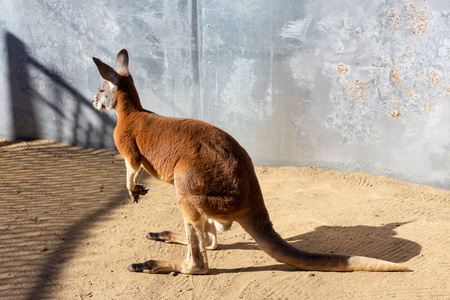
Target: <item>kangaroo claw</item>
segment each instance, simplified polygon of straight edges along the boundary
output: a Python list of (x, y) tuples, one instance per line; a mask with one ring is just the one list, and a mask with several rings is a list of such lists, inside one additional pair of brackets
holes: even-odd
[(139, 197), (140, 195), (144, 195), (147, 194), (149, 189), (146, 188), (145, 185), (141, 184), (136, 184), (135, 187), (135, 191), (129, 191), (129, 194), (131, 199), (133, 203), (138, 203)]

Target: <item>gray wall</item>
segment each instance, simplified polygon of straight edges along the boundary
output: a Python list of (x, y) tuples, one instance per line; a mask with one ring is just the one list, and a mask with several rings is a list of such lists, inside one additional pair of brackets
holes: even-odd
[(203, 0), (167, 1), (96, 1), (31, 1), (1, 0), (0, 25), (3, 41), (0, 46), (4, 55), (0, 65), (0, 136), (12, 138), (46, 138), (85, 147), (113, 147), (112, 134), (115, 121), (115, 112), (96, 112), (91, 105), (91, 99), (102, 80), (90, 58), (95, 55), (111, 65), (118, 50), (125, 47), (130, 53), (130, 66), (144, 107), (164, 115), (197, 118), (202, 119), (228, 131), (245, 147), (258, 165), (312, 165), (335, 170), (364, 172), (395, 177), (404, 180), (450, 189), (450, 61), (450, 2), (434, 0), (298, 1), (249, 0), (239, 1)]

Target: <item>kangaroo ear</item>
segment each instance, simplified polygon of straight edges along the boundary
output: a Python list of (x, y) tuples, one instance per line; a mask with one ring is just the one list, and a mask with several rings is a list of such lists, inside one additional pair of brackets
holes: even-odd
[(114, 84), (116, 86), (120, 78), (120, 76), (114, 69), (107, 65), (97, 58), (93, 57), (93, 60), (97, 66), (97, 67), (102, 78)]
[(127, 75), (129, 74), (128, 63), (129, 65), (129, 60), (128, 53), (126, 49), (122, 49), (117, 55), (116, 60), (116, 67), (120, 75)]

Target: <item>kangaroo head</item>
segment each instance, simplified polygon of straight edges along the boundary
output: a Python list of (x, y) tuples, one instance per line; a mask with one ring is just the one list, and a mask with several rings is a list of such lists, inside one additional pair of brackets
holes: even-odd
[(101, 76), (105, 81), (101, 85), (98, 92), (95, 96), (93, 100), (93, 104), (95, 108), (99, 110), (106, 109), (114, 109), (117, 101), (115, 95), (118, 89), (119, 82), (121, 81), (122, 76), (129, 76), (128, 64), (129, 60), (127, 51), (123, 49), (116, 55), (116, 64), (117, 72), (112, 68), (97, 58), (93, 57), (93, 59), (98, 69)]

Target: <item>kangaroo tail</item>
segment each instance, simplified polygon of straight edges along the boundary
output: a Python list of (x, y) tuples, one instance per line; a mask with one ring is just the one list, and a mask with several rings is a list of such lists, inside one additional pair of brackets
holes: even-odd
[[(268, 218), (263, 217), (264, 221), (257, 217), (250, 217), (249, 219), (238, 221), (247, 233), (249, 233), (261, 249), (277, 260), (286, 264), (302, 270), (327, 271), (405, 271), (409, 269), (398, 264), (382, 260), (372, 258), (357, 256), (334, 255), (310, 253), (294, 247), (287, 242), (274, 231), (272, 224)], [(268, 214), (263, 212), (263, 216)]]

